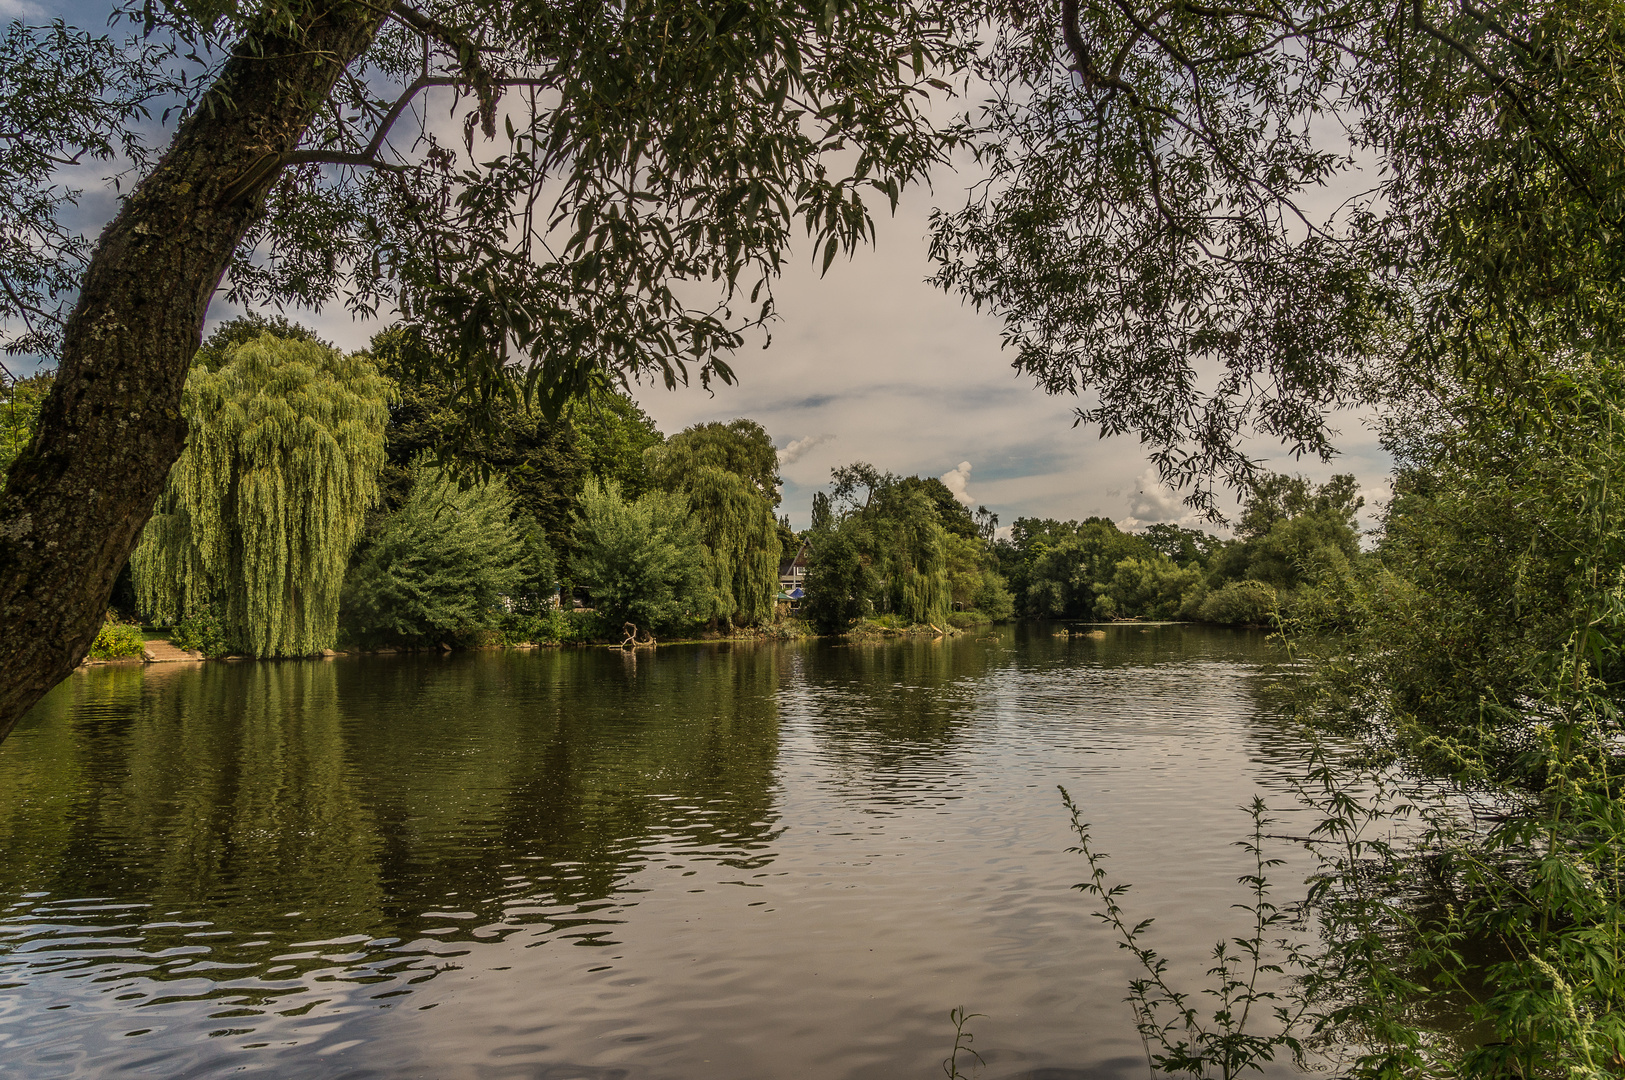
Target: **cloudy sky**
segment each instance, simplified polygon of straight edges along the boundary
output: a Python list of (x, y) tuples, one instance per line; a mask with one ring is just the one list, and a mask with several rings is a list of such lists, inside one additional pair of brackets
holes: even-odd
[[(1018, 516), (1073, 518), (1099, 514), (1128, 525), (1188, 518), (1179, 494), (1162, 487), (1134, 438), (1099, 439), (1090, 429), (1072, 427), (1070, 401), (1048, 396), (1013, 371), (999, 345), (999, 322), (928, 286), (927, 223), (931, 205), (958, 206), (967, 179), (943, 173), (934, 189), (909, 192), (895, 217), (878, 221), (878, 243), (819, 278), (808, 243), (777, 287), (779, 320), (772, 328), (771, 348), (750, 347), (730, 361), (739, 381), (709, 393), (696, 386), (667, 392), (661, 385), (636, 387), (636, 398), (668, 434), (698, 422), (748, 417), (762, 423), (782, 450), (783, 510), (798, 528), (807, 524), (812, 494), (838, 465), (863, 460), (897, 474), (941, 477), (970, 506), (987, 505), (1006, 526)], [(1383, 493), (1389, 466), (1372, 433), (1353, 416), (1339, 418), (1341, 457), (1332, 463), (1293, 460), (1279, 448), (1263, 443), (1248, 448), (1273, 468), (1323, 479), (1335, 472), (1354, 472), (1371, 502)], [(324, 313), (288, 312), (343, 347), (362, 348), (380, 324), (353, 322), (338, 304)], [(71, 15), (99, 7), (85, 0), (43, 6), (34, 0), (0, 0), (0, 16), (37, 17), (43, 7)], [(81, 225), (93, 236), (114, 206), (110, 196), (87, 182)], [(211, 324), (237, 314), (221, 302), (211, 309)], [(1341, 199), (1327, 192), (1328, 207)]]

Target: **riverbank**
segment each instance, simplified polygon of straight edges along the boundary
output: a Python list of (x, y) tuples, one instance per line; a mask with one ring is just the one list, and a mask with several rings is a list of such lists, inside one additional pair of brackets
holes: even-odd
[[(354, 655), (383, 655), (574, 648), (642, 648), (698, 644), (805, 641), (824, 638), (860, 642), (876, 642), (913, 637), (953, 637), (992, 627), (990, 622), (973, 622), (968, 625), (901, 624), (890, 617), (866, 618), (843, 634), (819, 635), (806, 621), (789, 617), (765, 626), (738, 628), (730, 632), (713, 631), (667, 639), (618, 641), (610, 637), (583, 637), (570, 640), (536, 641), (487, 641), (470, 644), (381, 645), (364, 647), (351, 644), (341, 648), (328, 649), (305, 659), (326, 658)], [(235, 653), (211, 656), (177, 647), (171, 640), (149, 635), (140, 655), (109, 658), (85, 657), (79, 667), (215, 661), (242, 662), (261, 658)]]

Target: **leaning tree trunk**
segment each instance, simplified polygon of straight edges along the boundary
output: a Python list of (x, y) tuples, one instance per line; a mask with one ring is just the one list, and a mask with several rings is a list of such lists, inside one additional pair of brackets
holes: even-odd
[[(8, 734), (25, 711), (83, 660), (101, 625), (115, 578), (133, 549), (186, 438), (180, 396), (211, 297), (278, 171), (264, 165), (297, 145), (343, 69), (372, 41), (388, 8), (341, 1), (317, 7), (300, 34), (250, 33), (237, 47), (200, 109), (182, 124), (159, 165), (139, 186), (98, 240), (66, 330), (57, 375), (30, 445), (14, 463), (0, 501), (0, 740)], [(242, 191), (251, 169), (264, 175)]]

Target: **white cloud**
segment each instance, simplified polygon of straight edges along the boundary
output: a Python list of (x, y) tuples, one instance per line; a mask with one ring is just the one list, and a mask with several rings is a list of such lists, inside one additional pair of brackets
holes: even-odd
[(783, 465), (792, 464), (800, 459), (808, 452), (814, 448), (835, 438), (834, 434), (820, 434), (805, 437), (791, 442), (777, 451), (778, 464)]
[(1130, 527), (1146, 524), (1170, 522), (1182, 522), (1192, 514), (1179, 494), (1161, 480), (1155, 468), (1148, 468), (1136, 478), (1134, 492), (1129, 499), (1129, 517), (1123, 520)]
[(944, 474), (939, 478), (950, 491), (958, 503), (970, 508), (976, 504), (976, 499), (968, 493), (967, 488), (969, 477), (972, 467), (970, 461), (963, 461), (954, 469)]

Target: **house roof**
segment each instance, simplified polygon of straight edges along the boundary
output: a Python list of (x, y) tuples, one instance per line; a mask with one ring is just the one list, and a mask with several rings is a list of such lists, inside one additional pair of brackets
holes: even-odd
[(803, 540), (793, 558), (781, 561), (779, 568), (779, 574), (781, 578), (789, 575), (792, 568), (798, 567), (805, 569), (809, 562), (809, 544)]

